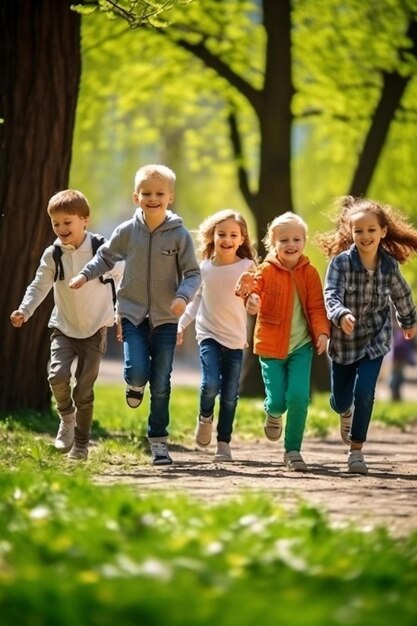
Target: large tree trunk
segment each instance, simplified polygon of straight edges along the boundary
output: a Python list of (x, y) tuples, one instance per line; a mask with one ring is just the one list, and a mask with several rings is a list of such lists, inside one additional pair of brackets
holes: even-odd
[(0, 203), (2, 211), (0, 226), (0, 260), (2, 283), (0, 294), (0, 309), (2, 334), (0, 357), (0, 410), (5, 411), (27, 408), (42, 410), (50, 408), (50, 394), (47, 382), (47, 367), (49, 352), (49, 334), (47, 326), (52, 301), (50, 297), (21, 329), (11, 327), (9, 316), (12, 310), (18, 307), (26, 287), (32, 280), (43, 250), (54, 239), (46, 209), (50, 195), (68, 186), (72, 139), (81, 66), (80, 47), (80, 16), (70, 10), (70, 0), (2, 0), (0, 11), (0, 41), (2, 62), (0, 83), (1, 106), (0, 117), (5, 121), (0, 126)]

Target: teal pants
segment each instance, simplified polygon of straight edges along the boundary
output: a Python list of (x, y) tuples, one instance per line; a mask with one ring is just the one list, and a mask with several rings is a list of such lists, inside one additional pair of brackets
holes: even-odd
[(288, 355), (285, 359), (279, 359), (259, 357), (266, 396), (264, 405), (266, 411), (270, 416), (277, 417), (287, 412), (285, 427), (284, 445), (285, 451), (300, 451), (302, 443), (310, 397), (310, 377), (313, 352), (312, 343), (307, 343)]

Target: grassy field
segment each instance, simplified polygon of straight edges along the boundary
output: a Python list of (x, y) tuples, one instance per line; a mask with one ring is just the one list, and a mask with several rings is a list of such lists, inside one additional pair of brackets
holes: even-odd
[[(143, 443), (146, 427), (122, 402), (123, 388), (119, 385), (97, 387), (96, 418), (92, 437), (100, 443), (92, 461), (87, 464), (72, 464), (54, 452), (51, 442), (57, 426), (55, 416), (32, 413), (1, 416), (0, 425), (0, 624), (5, 625), (58, 626), (157, 625), (169, 626), (232, 625), (253, 626), (261, 621), (264, 626), (384, 626), (395, 622), (405, 626), (414, 626), (417, 619), (417, 534), (395, 539), (382, 529), (366, 532), (350, 527), (334, 528), (320, 511), (304, 505), (290, 513), (266, 495), (243, 495), (213, 506), (198, 503), (185, 496), (157, 494), (137, 495), (125, 487), (97, 487), (92, 480), (114, 454), (127, 463), (149, 462)], [(196, 390), (174, 389), (172, 401), (172, 437), (175, 442), (192, 443), (197, 401)], [(262, 401), (240, 399), (237, 429), (239, 437), (261, 436), (263, 414)], [(375, 407), (375, 419), (400, 428), (417, 419), (417, 404), (379, 404)], [(337, 425), (337, 418), (328, 409), (326, 396), (315, 396), (309, 416), (309, 433), (322, 436)]]

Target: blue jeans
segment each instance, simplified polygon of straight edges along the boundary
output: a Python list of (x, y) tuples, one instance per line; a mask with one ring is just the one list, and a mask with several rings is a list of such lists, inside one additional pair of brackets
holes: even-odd
[(266, 396), (264, 405), (266, 413), (273, 417), (278, 417), (287, 412), (285, 425), (284, 442), (285, 452), (301, 450), (310, 398), (310, 377), (313, 352), (312, 344), (309, 342), (289, 354), (286, 358), (282, 359), (259, 357)]
[(243, 350), (226, 348), (212, 338), (202, 341), (199, 347), (200, 359), (202, 371), (202, 380), (200, 390), (200, 416), (208, 417), (213, 415), (216, 396), (220, 393), (220, 401), (217, 431), (217, 440), (229, 443), (232, 435), (233, 425), (238, 399), (240, 377), (243, 357)]
[(349, 365), (344, 365), (332, 362), (331, 367), (331, 388), (330, 405), (334, 411), (340, 414), (347, 411), (354, 405), (351, 433), (351, 440), (355, 443), (364, 443), (366, 439), (374, 403), (376, 384), (383, 360), (383, 356), (370, 360), (367, 356)]
[(177, 335), (177, 324), (168, 323), (152, 328), (147, 317), (141, 324), (136, 326), (124, 317), (122, 321), (124, 361), (124, 377), (127, 384), (135, 386), (144, 386), (148, 381), (150, 388), (150, 411), (148, 419), (148, 438), (166, 437), (168, 433), (167, 429), (169, 422), (169, 404), (171, 388), (171, 374)]

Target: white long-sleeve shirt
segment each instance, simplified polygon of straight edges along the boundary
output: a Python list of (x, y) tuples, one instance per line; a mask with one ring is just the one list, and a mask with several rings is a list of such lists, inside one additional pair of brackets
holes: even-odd
[[(53, 287), (54, 307), (48, 324), (49, 328), (57, 328), (68, 337), (83, 339), (91, 336), (104, 326), (113, 326), (115, 321), (111, 284), (104, 285), (97, 279), (89, 281), (80, 289), (70, 289), (68, 285), (70, 279), (78, 274), (85, 265), (93, 256), (91, 238), (91, 233), (87, 233), (86, 237), (78, 249), (64, 247), (57, 238), (55, 245), (60, 245), (62, 249), (62, 255), (61, 259), (64, 272), (64, 280), (54, 281), (56, 266), (53, 256), (54, 245), (49, 246), (44, 251), (34, 279), (27, 289), (18, 310), (23, 313), (25, 322), (31, 317), (37, 308), (46, 297)], [(124, 263), (120, 263), (104, 277), (111, 277), (116, 281), (116, 287), (123, 273)]]
[(245, 258), (229, 265), (213, 265), (211, 260), (203, 260), (200, 264), (202, 283), (193, 300), (188, 304), (184, 313), (180, 318), (177, 330), (182, 331), (195, 319), (196, 327), (196, 337), (199, 344), (205, 339), (212, 338), (225, 347), (232, 349), (242, 349), (247, 346), (247, 316), (243, 299), (235, 295), (234, 291), (237, 282), (243, 272), (255, 267), (254, 261)]

